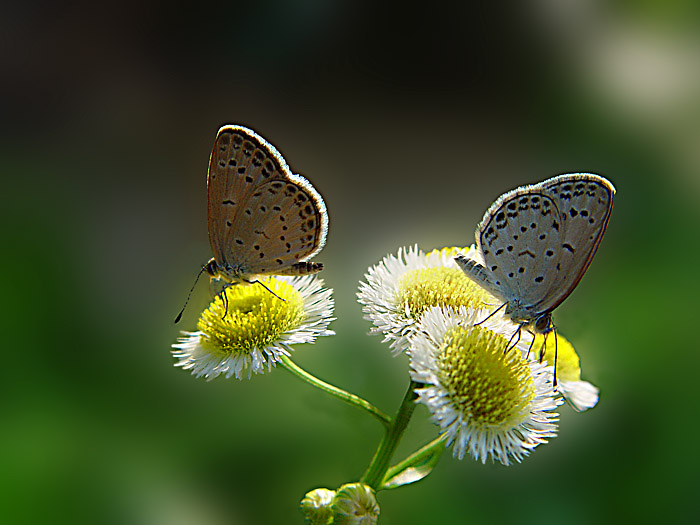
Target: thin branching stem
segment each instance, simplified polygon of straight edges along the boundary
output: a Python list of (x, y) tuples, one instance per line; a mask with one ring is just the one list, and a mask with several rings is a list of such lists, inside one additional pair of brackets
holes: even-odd
[(367, 470), (361, 480), (361, 482), (371, 487), (375, 490), (379, 490), (381, 482), (385, 477), (388, 469), (390, 461), (409, 422), (416, 405), (415, 404), (416, 395), (414, 391), (418, 385), (415, 381), (411, 381), (402, 403), (396, 415), (391, 424), (387, 429), (385, 434)]
[(366, 411), (380, 421), (388, 431), (392, 424), (392, 419), (370, 403), (362, 398), (323, 381), (310, 374), (296, 364), (287, 356), (283, 356), (280, 361), (283, 366), (294, 375), (315, 387), (353, 406), (355, 406)]

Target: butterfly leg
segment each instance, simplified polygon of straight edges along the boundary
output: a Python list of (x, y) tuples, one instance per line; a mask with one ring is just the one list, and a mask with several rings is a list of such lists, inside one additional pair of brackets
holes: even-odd
[[(510, 350), (516, 347), (520, 340), (521, 336), (522, 325), (519, 325), (518, 327), (509, 340), (504, 350), (504, 354), (508, 352)], [(511, 346), (511, 343), (516, 336), (517, 334), (517, 338), (515, 341)]]
[(532, 336), (532, 340), (528, 348), (528, 353), (527, 351), (526, 359), (530, 358), (529, 357), (535, 342), (536, 336), (534, 333), (530, 332), (529, 332)]
[(228, 311), (228, 300), (227, 296), (226, 291), (227, 286), (224, 286), (223, 290), (219, 293), (221, 293), (223, 304), (224, 302), (225, 309), (221, 319), (225, 319), (226, 316)]
[(242, 280), (248, 284), (259, 284), (269, 292), (276, 297), (282, 301), (286, 300), (280, 297), (271, 290), (262, 282), (258, 280), (257, 279), (252, 281), (243, 279), (245, 280)]
[(496, 309), (480, 322), (474, 324), (474, 326), (478, 326), (480, 325), (489, 319), (504, 307), (508, 304), (504, 303)]

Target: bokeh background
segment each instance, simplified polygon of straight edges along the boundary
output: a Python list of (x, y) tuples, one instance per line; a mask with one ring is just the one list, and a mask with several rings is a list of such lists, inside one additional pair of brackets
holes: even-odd
[[(565, 172), (591, 171), (610, 177), (618, 191), (608, 232), (582, 284), (557, 311), (557, 324), (581, 354), (585, 378), (601, 387), (600, 405), (580, 415), (563, 406), (559, 436), (513, 467), (454, 460), (448, 453), (427, 480), (378, 495), (385, 524), (516, 522), (541, 523), (690, 522), (699, 518), (697, 315), (700, 205), (700, 9), (694, 1), (599, 2), (538, 0), (522, 5), (377, 5), (373, 2), (307, 0), (299, 2), (228, 2), (187, 8), (144, 2), (9, 3), (3, 6), (0, 54), (0, 168), (2, 172), (2, 337), (0, 463), (0, 513), (8, 523), (250, 524), (302, 523), (296, 505), (308, 489), (336, 486), (360, 477), (381, 437), (381, 427), (364, 414), (317, 393), (280, 369), (248, 381), (196, 379), (176, 367), (169, 351), (180, 329), (192, 329), (210, 294), (201, 282), (180, 327), (172, 323), (199, 268), (210, 256), (206, 227), (206, 167), (215, 132), (225, 122), (250, 126), (278, 147), (294, 170), (307, 176), (323, 195), (330, 211), (329, 241), (317, 259), (327, 265), (322, 277), (335, 291), (337, 336), (295, 350), (297, 361), (321, 377), (364, 396), (389, 413), (398, 407), (407, 384), (406, 358), (393, 358), (378, 337), (370, 337), (354, 294), (366, 268), (402, 246), (417, 244), (424, 249), (472, 243), (475, 226), (492, 200), (506, 190)], [(436, 435), (424, 409), (418, 408), (397, 459)]]

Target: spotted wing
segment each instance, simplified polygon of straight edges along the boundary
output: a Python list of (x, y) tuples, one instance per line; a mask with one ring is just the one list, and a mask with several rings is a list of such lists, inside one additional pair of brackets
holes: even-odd
[(554, 280), (551, 264), (556, 255), (561, 236), (561, 222), (558, 209), (553, 199), (544, 193), (536, 186), (526, 186), (504, 194), (487, 211), (476, 232), (477, 246), (481, 251), (490, 280), (500, 291), (500, 298), (511, 305), (518, 304), (521, 315), (533, 320), (539, 312), (537, 307), (551, 292)]
[(327, 223), (325, 207), (320, 197), (308, 183), (290, 179), (269, 181), (261, 184), (245, 203), (237, 222), (225, 226), (231, 229), (229, 239), (236, 257), (235, 262), (249, 274), (286, 274), (291, 266), (313, 257), (322, 247), (325, 241)]
[(285, 161), (276, 149), (253, 131), (239, 126), (226, 126), (219, 129), (210, 160), (208, 179), (208, 222), (211, 247), (216, 261), (222, 266), (229, 265), (245, 274), (272, 273), (313, 257), (324, 246), (327, 228), (327, 213), (322, 199), (316, 190), (302, 177), (291, 173)]
[(550, 311), (557, 307), (574, 289), (585, 273), (593, 258), (605, 232), (612, 210), (615, 188), (606, 178), (593, 174), (568, 174), (558, 176), (538, 184), (557, 205), (561, 216), (561, 239), (550, 291), (537, 307), (543, 311)]

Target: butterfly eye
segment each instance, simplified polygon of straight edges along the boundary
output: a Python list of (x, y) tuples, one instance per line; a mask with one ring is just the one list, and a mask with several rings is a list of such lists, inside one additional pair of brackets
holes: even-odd
[(213, 277), (217, 276), (219, 272), (216, 261), (212, 257), (207, 263), (204, 268), (204, 269), (209, 275)]
[(538, 317), (535, 321), (534, 326), (534, 330), (538, 333), (546, 333), (552, 330), (551, 314), (549, 312)]

